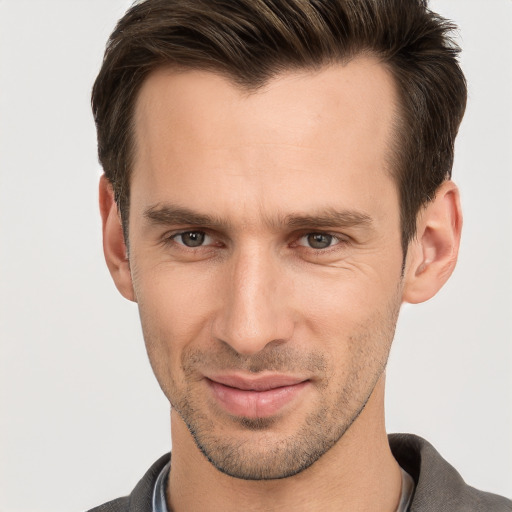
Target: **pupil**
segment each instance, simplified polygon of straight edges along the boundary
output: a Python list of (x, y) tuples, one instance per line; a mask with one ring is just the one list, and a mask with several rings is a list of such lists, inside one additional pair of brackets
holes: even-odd
[(327, 234), (316, 233), (308, 235), (308, 242), (311, 247), (317, 249), (321, 249), (326, 248), (330, 246), (332, 240), (332, 236)]
[(182, 234), (182, 238), (183, 242), (186, 246), (192, 247), (196, 247), (202, 245), (203, 241), (204, 243), (205, 234), (201, 232), (189, 232)]

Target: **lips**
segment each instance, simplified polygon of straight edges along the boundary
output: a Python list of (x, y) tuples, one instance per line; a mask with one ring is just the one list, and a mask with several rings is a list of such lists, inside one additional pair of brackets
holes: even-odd
[(231, 415), (248, 418), (267, 418), (280, 412), (285, 406), (298, 399), (310, 384), (309, 380), (286, 375), (274, 374), (259, 376), (244, 376), (232, 374), (206, 377), (206, 381), (217, 403)]

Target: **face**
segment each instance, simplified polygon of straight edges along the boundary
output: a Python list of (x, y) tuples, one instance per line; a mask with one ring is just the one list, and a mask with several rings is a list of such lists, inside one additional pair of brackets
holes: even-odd
[(402, 292), (399, 206), (397, 190), (389, 172), (389, 151), (395, 107), (395, 91), (391, 77), (378, 62), (362, 58), (314, 72), (297, 72), (280, 75), (254, 94), (241, 90), (226, 79), (208, 72), (159, 70), (143, 85), (135, 110), (136, 153), (131, 187), (129, 227), (131, 275), (149, 357), (158, 381), (172, 405), (176, 421), (184, 421), (199, 448), (218, 469), (237, 478), (268, 479), (293, 475), (310, 466), (334, 445), (357, 418), (384, 371), (400, 305)]

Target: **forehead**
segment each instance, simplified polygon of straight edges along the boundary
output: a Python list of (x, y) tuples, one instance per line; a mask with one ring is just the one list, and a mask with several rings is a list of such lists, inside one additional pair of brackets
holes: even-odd
[[(284, 73), (270, 80), (261, 88), (252, 92), (242, 89), (226, 78), (209, 72), (161, 69), (153, 73), (144, 83), (137, 99), (134, 119), (135, 133), (135, 149), (132, 182), (132, 199), (144, 190), (153, 202), (166, 201), (181, 202), (185, 196), (189, 207), (196, 197), (198, 205), (215, 204), (218, 210), (229, 206), (235, 198), (249, 207), (267, 205), (272, 210), (295, 204), (316, 208), (327, 205), (314, 204), (312, 191), (316, 188), (326, 201), (350, 202), (350, 197), (364, 196), (367, 202), (371, 196), (378, 201), (378, 187), (385, 183), (389, 188), (388, 158), (396, 108), (396, 93), (392, 77), (385, 67), (372, 58), (358, 58), (344, 65), (333, 65), (317, 71), (301, 71)], [(353, 207), (349, 203), (327, 207)]]
[[(134, 117), (137, 136), (153, 129), (159, 130), (173, 121), (180, 124), (180, 131), (212, 143), (221, 142), (221, 137), (228, 136), (235, 142), (244, 135), (249, 143), (251, 135), (259, 135), (258, 128), (263, 128), (271, 140), (277, 131), (280, 137), (289, 136), (296, 141), (298, 136), (311, 137), (315, 128), (331, 129), (333, 125), (347, 137), (362, 131), (379, 141), (380, 130), (389, 128), (387, 122), (394, 115), (396, 96), (393, 78), (385, 66), (373, 57), (359, 57), (345, 64), (337, 64), (314, 71), (307, 70), (289, 71), (276, 76), (254, 91), (249, 91), (221, 75), (205, 71), (193, 70), (177, 71), (170, 68), (161, 68), (152, 73), (145, 81), (137, 98)], [(236, 130), (236, 138), (231, 131), (214, 131), (215, 126)], [(209, 119), (210, 123), (197, 122)], [(241, 127), (249, 130), (240, 132)], [(172, 133), (176, 137), (181, 133)]]

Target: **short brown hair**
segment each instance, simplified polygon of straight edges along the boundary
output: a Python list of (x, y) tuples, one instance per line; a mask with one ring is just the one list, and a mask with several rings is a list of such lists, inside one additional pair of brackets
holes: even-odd
[(133, 156), (133, 113), (138, 92), (149, 73), (160, 67), (173, 66), (179, 69), (201, 69), (223, 74), (242, 87), (255, 90), (280, 72), (292, 69), (315, 69), (338, 62), (342, 63), (360, 54), (374, 55), (390, 70), (397, 85), (400, 101), (396, 134), (393, 144), (393, 173), (399, 190), (403, 254), (416, 230), (416, 216), (421, 207), (433, 198), (439, 185), (451, 175), (455, 137), (465, 109), (467, 93), (465, 79), (457, 61), (459, 50), (450, 35), (456, 26), (428, 9), (426, 0), (147, 0), (135, 4), (118, 23), (108, 42), (102, 66), (92, 91), (92, 106), (97, 129), (99, 158), (106, 176), (112, 185), (127, 237), (131, 163)]

